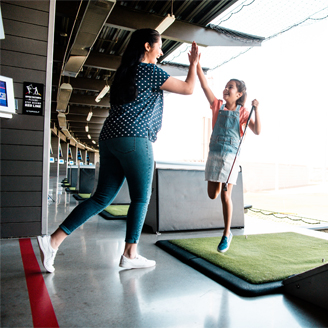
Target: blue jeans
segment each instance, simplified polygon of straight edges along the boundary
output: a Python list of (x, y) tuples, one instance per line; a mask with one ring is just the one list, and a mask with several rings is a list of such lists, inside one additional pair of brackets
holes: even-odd
[(59, 227), (66, 233), (70, 234), (90, 218), (105, 209), (115, 199), (126, 177), (129, 190), (131, 201), (127, 217), (127, 225), (125, 242), (130, 243), (138, 243), (147, 211), (151, 193), (154, 165), (152, 144), (147, 138), (133, 137), (122, 137), (99, 141), (100, 151), (100, 166), (98, 183), (96, 191), (93, 196), (79, 204), (69, 215)]

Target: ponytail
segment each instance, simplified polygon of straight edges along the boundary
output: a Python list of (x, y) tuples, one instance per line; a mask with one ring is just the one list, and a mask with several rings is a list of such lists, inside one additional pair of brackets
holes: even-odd
[(134, 31), (126, 49), (122, 57), (121, 63), (115, 74), (114, 80), (110, 92), (110, 101), (111, 105), (120, 105), (134, 101), (137, 98), (138, 92), (136, 84), (136, 78), (137, 68), (139, 64), (143, 59), (145, 54), (145, 44), (148, 43), (152, 47), (154, 43), (158, 42), (160, 35), (156, 30), (150, 29), (141, 29)]

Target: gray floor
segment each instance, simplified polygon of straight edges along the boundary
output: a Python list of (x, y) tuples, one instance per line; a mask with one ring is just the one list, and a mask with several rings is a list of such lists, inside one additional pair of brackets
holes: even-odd
[[(106, 221), (101, 216), (95, 216), (68, 238), (59, 249), (55, 262), (56, 270), (54, 274), (43, 274), (60, 327), (153, 327), (253, 327), (328, 327), (328, 312), (303, 300), (281, 294), (250, 298), (240, 297), (166, 253), (153, 244), (158, 240), (171, 238), (213, 236), (221, 236), (222, 231), (211, 231), (180, 233), (168, 233), (157, 235), (145, 230), (142, 235), (138, 253), (144, 256), (157, 261), (157, 267), (140, 270), (123, 270), (117, 265), (124, 246), (125, 221), (121, 220)], [(18, 240), (1, 240), (1, 327), (33, 327), (30, 307)], [(51, 196), (56, 202), (49, 201), (49, 232), (53, 231), (77, 204), (72, 195), (63, 191), (58, 180), (51, 179)], [(269, 232), (290, 230), (283, 225), (264, 223), (260, 220), (250, 219), (246, 216), (246, 229), (235, 230), (234, 234)], [(39, 261), (39, 254), (36, 239), (32, 239), (34, 250)]]

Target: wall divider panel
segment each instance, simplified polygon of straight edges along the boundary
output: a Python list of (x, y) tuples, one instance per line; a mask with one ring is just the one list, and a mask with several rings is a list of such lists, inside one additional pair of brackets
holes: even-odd
[[(47, 214), (47, 189), (49, 176), (45, 176), (45, 171), (49, 174), (50, 140), (50, 102), (49, 95), (52, 87), (47, 82), (53, 71), (48, 62), (52, 61), (53, 37), (52, 33), (53, 29), (50, 23), (50, 14), (54, 14), (54, 0), (34, 1), (10, 1), (2, 0), (1, 9), (5, 35), (5, 39), (0, 40), (0, 74), (12, 78), (14, 82), (14, 95), (18, 105), (16, 113), (12, 119), (0, 118), (1, 132), (1, 238), (29, 236), (40, 235), (43, 231), (43, 219)], [(24, 82), (43, 84), (43, 111), (41, 115), (23, 114), (23, 108)]]
[[(153, 180), (152, 193), (148, 210), (145, 221), (145, 224), (152, 228), (153, 232), (162, 232), (192, 230), (219, 229), (224, 228), (224, 223), (222, 207), (220, 196), (214, 200), (209, 198), (207, 192), (207, 183), (205, 180), (205, 165), (187, 165), (166, 164), (156, 163)], [(233, 211), (231, 228), (240, 228), (244, 227), (244, 204), (243, 191), (242, 170), (239, 171), (236, 187), (235, 185), (232, 192)]]

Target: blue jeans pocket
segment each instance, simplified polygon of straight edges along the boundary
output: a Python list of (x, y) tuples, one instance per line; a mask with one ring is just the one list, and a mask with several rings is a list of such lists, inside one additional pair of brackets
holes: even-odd
[(118, 153), (127, 154), (135, 151), (136, 149), (136, 138), (134, 137), (123, 137), (121, 138), (117, 138), (115, 143), (114, 143), (113, 147)]

